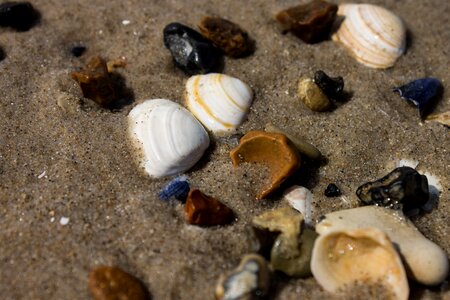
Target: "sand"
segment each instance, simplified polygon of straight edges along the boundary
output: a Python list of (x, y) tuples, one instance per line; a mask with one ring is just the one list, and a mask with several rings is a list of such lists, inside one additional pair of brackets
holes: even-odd
[[(339, 185), (347, 199), (354, 199), (357, 186), (387, 174), (400, 158), (420, 161), (419, 169), (433, 174), (440, 179), (442, 190), (437, 209), (412, 219), (423, 234), (449, 252), (450, 144), (448, 128), (435, 123), (421, 123), (416, 109), (390, 90), (394, 87), (423, 76), (433, 76), (442, 80), (445, 92), (433, 112), (449, 111), (450, 57), (450, 2), (441, 0), (425, 1), (370, 1), (394, 10), (406, 22), (411, 38), (407, 53), (391, 69), (383, 71), (368, 68), (358, 63), (331, 40), (309, 46), (291, 35), (282, 35), (273, 18), (273, 14), (300, 1), (174, 1), (85, 1), (31, 1), (42, 14), (40, 23), (25, 33), (1, 28), (0, 43), (8, 56), (0, 64), (0, 250), (0, 294), (2, 299), (88, 299), (87, 277), (90, 270), (97, 265), (116, 265), (140, 278), (148, 287), (154, 299), (211, 299), (216, 281), (220, 274), (234, 267), (248, 250), (246, 229), (252, 217), (269, 209), (282, 205), (280, 193), (267, 200), (254, 201), (255, 186), (262, 184), (257, 166), (234, 169), (228, 156), (233, 144), (217, 139), (206, 155), (188, 175), (192, 185), (221, 200), (237, 213), (237, 221), (230, 226), (205, 229), (186, 225), (181, 204), (160, 202), (156, 194), (169, 179), (152, 180), (141, 173), (127, 135), (127, 114), (135, 104), (149, 98), (167, 98), (181, 103), (186, 76), (174, 67), (169, 53), (162, 45), (162, 30), (168, 22), (177, 21), (194, 27), (204, 14), (216, 14), (240, 24), (256, 41), (257, 49), (253, 56), (242, 59), (225, 59), (224, 73), (237, 77), (249, 83), (255, 93), (255, 99), (247, 120), (239, 129), (240, 133), (263, 128), (268, 121), (313, 143), (328, 159), (321, 165), (307, 163), (298, 176), (290, 181), (310, 188), (314, 195), (314, 219), (327, 212), (347, 208), (350, 204), (338, 198), (325, 198), (323, 191), (330, 181)], [(96, 54), (109, 59), (126, 56), (127, 68), (117, 71), (126, 82), (130, 103), (115, 111), (104, 110), (85, 104), (78, 86), (68, 74), (83, 65), (87, 57)], [(296, 97), (296, 83), (300, 76), (313, 74), (319, 68), (333, 76), (342, 75), (352, 97), (332, 112), (313, 113), (299, 103)], [(313, 278), (291, 279), (279, 277), (274, 290), (274, 299), (324, 299), (332, 296), (322, 290)], [(436, 299), (450, 296), (447, 286), (432, 288), (412, 285), (412, 299)], [(359, 286), (343, 297), (358, 299), (378, 298), (372, 288)], [(79, 42), (89, 49), (81, 58), (71, 57), (70, 48)]]

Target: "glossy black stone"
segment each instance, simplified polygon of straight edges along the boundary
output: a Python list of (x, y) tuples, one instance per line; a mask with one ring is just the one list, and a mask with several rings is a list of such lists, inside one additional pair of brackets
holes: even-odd
[(330, 183), (327, 187), (324, 192), (324, 195), (328, 197), (336, 197), (341, 195), (341, 192), (339, 188), (336, 184), (332, 183)]
[(409, 101), (418, 107), (421, 117), (424, 117), (429, 107), (435, 100), (442, 90), (442, 85), (440, 81), (435, 78), (429, 77), (415, 80), (404, 85), (396, 88), (394, 88), (394, 92), (398, 92), (400, 96), (404, 99)]
[(162, 189), (158, 195), (160, 199), (166, 201), (173, 197), (174, 198), (181, 201), (185, 201), (187, 197), (190, 190), (190, 186), (187, 180), (186, 176), (179, 176), (171, 181)]
[(74, 46), (71, 50), (72, 55), (76, 57), (79, 57), (83, 55), (86, 50), (86, 47), (82, 46)]
[(19, 31), (25, 31), (29, 29), (36, 23), (39, 18), (39, 14), (33, 7), (29, 2), (5, 2), (0, 5), (0, 26), (5, 27), (10, 27), (15, 29)]
[(415, 209), (419, 209), (428, 202), (430, 196), (427, 177), (418, 173), (415, 169), (408, 167), (400, 167), (395, 169), (387, 175), (376, 181), (367, 183), (360, 186), (357, 190), (356, 194), (363, 203), (370, 205), (376, 205), (394, 209), (401, 209), (405, 212), (411, 211)]
[(327, 96), (336, 100), (342, 96), (342, 94), (344, 87), (344, 81), (342, 77), (341, 76), (335, 77), (330, 77), (324, 72), (320, 70), (319, 70), (315, 72), (314, 77), (314, 81)]
[(221, 55), (219, 51), (210, 41), (206, 39), (198, 32), (190, 28), (179, 23), (171, 23), (164, 28), (164, 44), (166, 48), (170, 50), (175, 65), (189, 75), (209, 73), (219, 67), (221, 59)]

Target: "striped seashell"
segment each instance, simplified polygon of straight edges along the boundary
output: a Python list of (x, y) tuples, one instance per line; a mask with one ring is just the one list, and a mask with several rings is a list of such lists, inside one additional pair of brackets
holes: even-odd
[(161, 177), (179, 174), (191, 168), (202, 156), (204, 152), (208, 147), (210, 142), (208, 134), (203, 127), (190, 112), (178, 104), (174, 102), (164, 99), (155, 99), (153, 100), (147, 100), (133, 108), (129, 114), (129, 128), (131, 139), (136, 147), (145, 171), (151, 176), (156, 177)]
[(400, 18), (388, 10), (379, 6), (368, 4), (343, 4), (339, 6), (338, 15), (346, 16), (344, 20), (337, 31), (332, 37), (333, 40), (340, 43), (348, 49), (358, 62), (372, 68), (385, 69), (393, 66), (398, 58), (404, 53), (406, 45), (406, 28)]
[(253, 95), (252, 91), (248, 85), (236, 78), (227, 75), (215, 73), (209, 73), (211, 74), (191, 76), (186, 83), (186, 90), (185, 97), (188, 108), (206, 128), (214, 132), (222, 132), (233, 131), (245, 120), (251, 104)]

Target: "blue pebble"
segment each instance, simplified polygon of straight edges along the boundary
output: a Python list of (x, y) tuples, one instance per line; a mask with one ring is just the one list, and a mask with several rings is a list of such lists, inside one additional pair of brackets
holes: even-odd
[(423, 117), (425, 113), (427, 108), (440, 92), (442, 88), (441, 82), (435, 78), (428, 77), (428, 78), (417, 79), (402, 86), (395, 88), (393, 92), (398, 92), (401, 97), (411, 102), (418, 107), (421, 117)]
[(186, 176), (180, 176), (178, 177), (177, 177), (171, 181), (160, 191), (158, 195), (160, 199), (166, 201), (173, 197), (177, 199), (178, 200), (183, 201), (187, 198), (190, 188), (188, 181)]

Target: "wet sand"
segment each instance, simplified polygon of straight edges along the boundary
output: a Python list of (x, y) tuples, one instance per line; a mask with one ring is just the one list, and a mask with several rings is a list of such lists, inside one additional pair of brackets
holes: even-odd
[[(161, 202), (156, 194), (169, 179), (150, 179), (140, 171), (127, 135), (127, 114), (135, 104), (153, 98), (167, 98), (181, 103), (186, 76), (173, 66), (170, 55), (162, 44), (162, 30), (166, 24), (175, 21), (194, 27), (203, 15), (216, 14), (239, 24), (256, 40), (256, 53), (244, 59), (225, 59), (223, 72), (248, 82), (256, 95), (247, 121), (239, 129), (240, 133), (263, 128), (267, 121), (306, 139), (319, 148), (327, 159), (326, 163), (319, 165), (306, 162), (297, 176), (289, 181), (310, 188), (314, 195), (314, 219), (328, 212), (350, 207), (343, 199), (323, 197), (324, 188), (331, 182), (336, 183), (348, 199), (354, 199), (357, 186), (386, 175), (400, 158), (420, 161), (419, 170), (431, 173), (441, 180), (442, 190), (437, 209), (412, 219), (423, 234), (449, 252), (450, 146), (449, 129), (437, 123), (421, 123), (417, 110), (392, 92), (392, 88), (417, 78), (431, 76), (441, 79), (445, 93), (432, 112), (443, 112), (450, 109), (450, 43), (450, 2), (441, 0), (425, 1), (370, 1), (390, 9), (403, 18), (410, 32), (410, 47), (393, 68), (382, 71), (368, 68), (358, 63), (341, 47), (330, 41), (307, 46), (292, 35), (282, 35), (272, 16), (280, 10), (299, 3), (295, 1), (136, 1), (44, 1), (31, 1), (42, 16), (39, 24), (25, 33), (1, 28), (0, 41), (7, 58), (0, 62), (0, 236), (0, 294), (2, 299), (88, 299), (87, 278), (89, 270), (98, 265), (116, 265), (140, 278), (146, 285), (155, 299), (211, 299), (216, 281), (221, 273), (234, 267), (248, 250), (246, 229), (252, 217), (282, 204), (280, 192), (267, 200), (254, 201), (255, 186), (261, 185), (264, 177), (255, 165), (233, 169), (229, 155), (233, 145), (223, 140), (215, 140), (205, 157), (187, 174), (192, 185), (221, 200), (235, 211), (237, 219), (230, 227), (200, 228), (184, 224), (182, 204)], [(84, 64), (87, 57), (97, 54), (109, 59), (125, 56), (128, 63), (126, 69), (116, 70), (123, 78), (128, 89), (124, 94), (132, 102), (115, 111), (103, 110), (84, 103), (80, 89), (68, 74)], [(318, 68), (333, 76), (344, 76), (346, 90), (353, 96), (331, 112), (315, 113), (300, 104), (296, 96), (297, 80), (303, 75), (311, 76)], [(276, 284), (273, 299), (323, 299), (333, 297), (322, 290), (313, 278), (295, 279), (279, 277)], [(411, 287), (413, 299), (436, 299), (450, 297), (448, 288), (428, 288), (415, 285)], [(348, 299), (378, 298), (372, 288), (358, 286), (342, 297)], [(81, 43), (89, 49), (81, 58), (71, 57), (70, 48)], [(66, 226), (60, 223), (62, 217), (70, 219)]]

